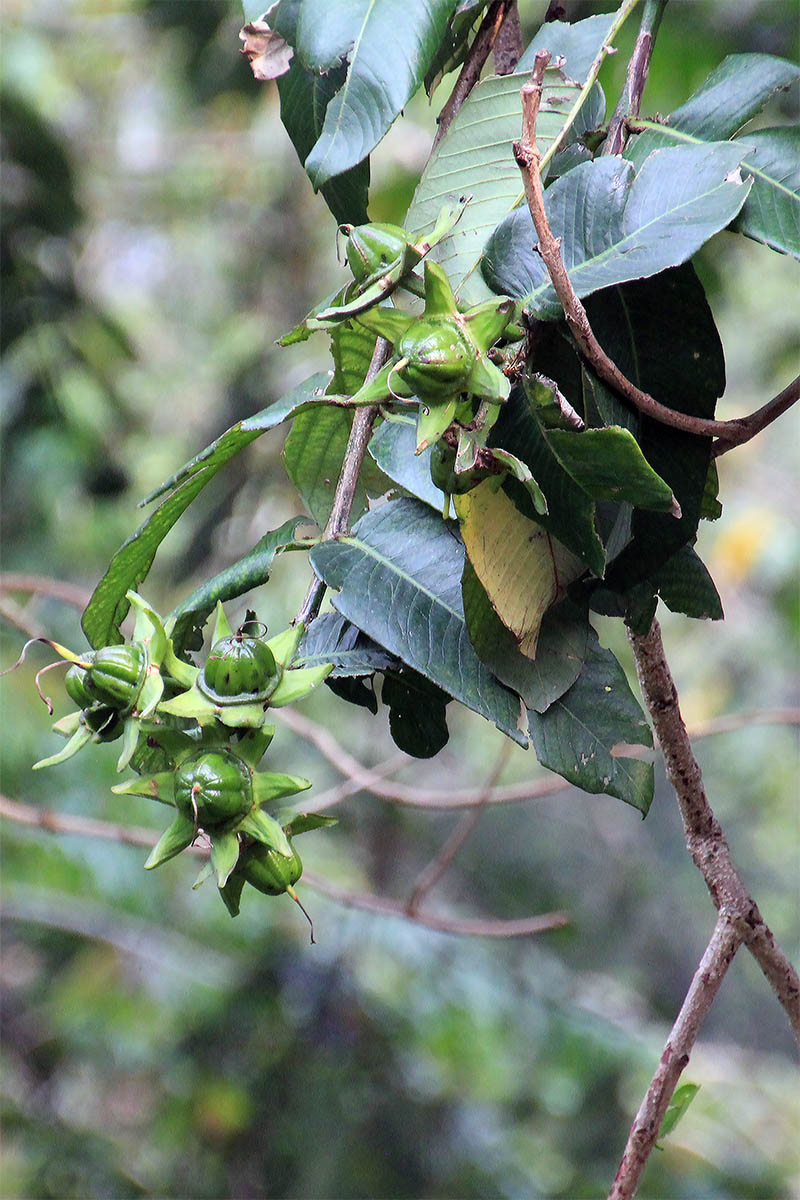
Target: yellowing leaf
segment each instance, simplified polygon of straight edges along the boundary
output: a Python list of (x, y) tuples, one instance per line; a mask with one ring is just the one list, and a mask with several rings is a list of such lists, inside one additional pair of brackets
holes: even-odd
[(468, 556), (473, 567), (501, 621), (514, 635), (523, 654), (534, 660), (541, 623), (545, 612), (564, 595), (567, 586), (585, 570), (580, 561), (538, 525), (523, 515), (503, 492), (493, 490), (492, 481), (486, 481), (467, 493), (453, 498)]

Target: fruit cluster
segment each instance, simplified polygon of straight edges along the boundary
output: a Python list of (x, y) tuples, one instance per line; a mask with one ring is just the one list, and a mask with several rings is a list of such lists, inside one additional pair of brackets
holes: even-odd
[(303, 866), (291, 840), (298, 834), (333, 823), (332, 818), (273, 809), (275, 802), (311, 787), (305, 778), (255, 770), (276, 733), (268, 722), (269, 710), (302, 699), (329, 674), (330, 665), (296, 669), (292, 664), (304, 627), (293, 626), (267, 641), (263, 625), (253, 619), (234, 632), (218, 603), (212, 648), (202, 668), (177, 657), (171, 640), (172, 622), (164, 622), (140, 596), (130, 591), (127, 597), (137, 613), (131, 642), (77, 654), (56, 643), (49, 643), (69, 665), (65, 690), (79, 708), (56, 722), (53, 729), (68, 740), (60, 752), (37, 763), (36, 768), (55, 765), (70, 758), (90, 742), (123, 741), (117, 769), (132, 768), (135, 776), (111, 789), (118, 795), (141, 795), (175, 808), (176, 816), (144, 864), (149, 869), (161, 865), (204, 836), (210, 846), (210, 859), (195, 886), (213, 874), (230, 915), (237, 915), (244, 883), (269, 896), (287, 893), (298, 902), (294, 888)]

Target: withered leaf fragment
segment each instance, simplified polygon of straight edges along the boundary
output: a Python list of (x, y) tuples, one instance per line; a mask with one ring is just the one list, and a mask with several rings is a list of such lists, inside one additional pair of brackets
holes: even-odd
[(241, 53), (248, 59), (255, 78), (260, 81), (268, 81), (282, 75), (288, 71), (293, 50), (281, 36), (270, 29), (263, 18), (243, 26), (238, 35), (244, 44)]

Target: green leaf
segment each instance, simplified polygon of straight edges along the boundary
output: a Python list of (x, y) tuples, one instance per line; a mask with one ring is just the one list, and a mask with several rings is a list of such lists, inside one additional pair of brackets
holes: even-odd
[(600, 48), (606, 42), (609, 31), (616, 17), (616, 12), (596, 14), (573, 24), (559, 21), (544, 22), (518, 62), (517, 72), (529, 72), (533, 69), (536, 54), (543, 49), (549, 50), (554, 59), (558, 57), (565, 60), (562, 69), (567, 77), (582, 84), (586, 79), (592, 64)]
[(541, 626), (535, 660), (520, 652), (516, 638), (498, 617), (469, 560), (465, 559), (462, 582), (465, 617), (471, 641), (479, 657), (503, 683), (521, 696), (527, 708), (543, 712), (574, 683), (580, 672), (585, 657), (588, 628), (587, 612), (566, 600), (551, 608), (544, 616)]
[(216, 464), (219, 456), (225, 461), (261, 434), (309, 407), (338, 401), (326, 398), (325, 389), (330, 377), (326, 374), (319, 372), (311, 376), (293, 389), (282, 398), (253, 416), (237, 423), (188, 462), (140, 502), (140, 506), (147, 505), (192, 477), (204, 467)]
[(434, 756), (446, 745), (449, 738), (446, 717), (446, 707), (449, 697), (418, 673), (406, 671), (399, 675), (385, 675), (381, 695), (382, 702), (389, 707), (389, 724), (392, 737), (398, 747), (406, 753), (417, 758), (429, 758)]
[(535, 521), (581, 558), (597, 575), (602, 576), (605, 565), (605, 553), (595, 528), (595, 505), (588, 495), (564, 469), (551, 448), (537, 417), (534, 407), (521, 388), (513, 388), (509, 399), (502, 408), (489, 440), (490, 447), (499, 446), (512, 452), (527, 465), (547, 500), (548, 512), (545, 516), (537, 512), (524, 486), (514, 479), (507, 479), (503, 488), (521, 511)]
[[(278, 78), (277, 83), (280, 100), (281, 119), (296, 150), (301, 163), (305, 164), (311, 150), (321, 133), (329, 103), (344, 82), (346, 72), (343, 66), (321, 75), (312, 72), (295, 56), (287, 73)], [(323, 185), (320, 191), (338, 223), (360, 224), (367, 221), (367, 208), (370, 173), (369, 159), (365, 157), (362, 161)]]
[[(528, 71), (505, 76), (487, 78), (475, 87), (427, 164), (406, 217), (405, 227), (425, 232), (432, 228), (444, 199), (449, 195), (472, 197), (457, 225), (430, 253), (443, 267), (462, 302), (472, 304), (489, 298), (492, 294), (480, 276), (480, 259), (485, 244), (499, 222), (523, 200), (522, 184), (513, 154), (513, 142), (520, 137), (521, 121), (520, 89), (529, 79)], [(561, 130), (566, 114), (581, 89), (566, 82), (558, 69), (548, 69), (537, 125), (537, 141), (544, 152)]]
[(712, 458), (709, 466), (702, 497), (700, 513), (701, 519), (713, 521), (718, 519), (722, 515), (723, 507), (718, 498), (719, 486), (719, 481), (716, 463)]
[[(316, 524), (323, 530), (328, 520), (352, 425), (353, 415), (344, 408), (327, 407), (301, 413), (295, 419), (283, 450), (284, 463), (289, 477), (299, 492)], [(368, 508), (368, 496), (381, 496), (390, 486), (390, 482), (374, 468), (360, 474), (356, 487), (352, 513), (354, 520)]]
[(580, 432), (552, 430), (546, 434), (547, 441), (561, 464), (571, 477), (595, 500), (603, 499), (629, 503), (636, 507), (668, 512), (673, 510), (674, 498), (670, 488), (647, 463), (634, 437), (627, 429), (612, 426)]
[(529, 711), (530, 733), (540, 763), (585, 791), (615, 796), (647, 815), (653, 797), (654, 775), (653, 764), (623, 756), (625, 744), (653, 746), (652, 734), (643, 713), (628, 684), (624, 672), (611, 651), (601, 647), (592, 630), (583, 667), (576, 683), (542, 714)]
[[(717, 398), (725, 389), (724, 357), (721, 342), (702, 287), (692, 267), (688, 264), (653, 279), (633, 282), (588, 299), (587, 312), (599, 342), (628, 378), (672, 409), (713, 419)], [(636, 438), (649, 465), (669, 485), (683, 513), (679, 520), (665, 513), (635, 509), (631, 517), (631, 540), (606, 569), (606, 582), (625, 591), (653, 574), (680, 546), (692, 541), (696, 534), (710, 460), (710, 441), (637, 416)]]
[(686, 103), (654, 128), (649, 128), (628, 145), (625, 156), (635, 163), (641, 163), (654, 149), (669, 143), (673, 131), (680, 131), (702, 142), (718, 141), (733, 136), (741, 127), (761, 110), (777, 89), (784, 88), (800, 77), (800, 67), (789, 61), (768, 54), (748, 53), (727, 56)]
[(83, 615), (82, 626), (91, 645), (95, 648), (123, 641), (120, 626), (130, 606), (126, 596), (128, 589), (136, 590), (147, 574), (160, 544), (188, 506), (222, 466), (262, 433), (307, 407), (327, 403), (346, 403), (345, 397), (325, 398), (323, 389), (328, 377), (318, 373), (295, 388), (279, 401), (254, 416), (233, 426), (186, 464), (141, 503), (147, 503), (167, 493), (171, 493), (140, 528), (116, 552), (105, 574), (98, 584)]
[(679, 1122), (685, 1114), (700, 1088), (699, 1084), (687, 1083), (678, 1087), (673, 1094), (659, 1129), (657, 1142), (672, 1133)]
[(328, 104), (320, 136), (304, 163), (315, 189), (362, 161), (384, 136), (399, 113), (422, 82), (443, 37), (456, 0), (405, 0), (401, 8), (392, 0), (350, 0), (346, 3), (332, 4), (327, 0), (301, 0), (293, 44), (303, 65), (323, 74), (339, 66), (343, 56), (347, 59), (346, 78)]
[(430, 448), (416, 455), (416, 421), (412, 418), (401, 417), (383, 421), (373, 434), (369, 444), (369, 452), (383, 474), (413, 496), (428, 504), (438, 512), (443, 512), (445, 496), (433, 483), (430, 471)]
[(424, 81), (426, 93), (430, 97), (445, 75), (460, 67), (466, 57), (472, 34), (479, 26), (480, 18), (492, 0), (459, 0), (445, 36), (441, 41)]
[(800, 258), (800, 130), (795, 126), (759, 130), (746, 135), (747, 150), (742, 167), (753, 174), (753, 187), (743, 208), (733, 225), (733, 229), (780, 252)]
[(338, 823), (338, 819), (327, 815), (314, 813), (288, 813), (286, 809), (276, 813), (276, 817), (282, 824), (289, 837), (293, 838), (301, 834), (321, 828), (333, 826)]
[[(723, 142), (698, 147), (682, 146), (656, 151), (645, 160), (637, 174), (631, 163), (612, 155), (580, 165), (558, 180), (545, 192), (545, 205), (553, 235), (562, 239), (562, 255), (572, 284), (579, 298), (615, 284), (654, 275), (688, 260), (708, 239), (731, 222), (742, 207), (751, 185), (735, 172), (745, 152), (740, 145)], [(539, 319), (561, 319), (562, 311), (543, 260), (533, 249), (537, 240), (530, 212), (524, 207), (506, 218), (487, 242), (483, 262), (484, 278), (497, 293), (523, 298), (527, 309)]]
[(502, 686), (477, 658), (470, 642), (465, 623), (460, 585), (464, 554), (463, 544), (453, 531), (425, 505), (409, 498), (390, 502), (362, 517), (350, 536), (316, 546), (311, 555), (312, 565), (328, 586), (339, 591), (332, 601), (338, 610), (380, 644), (459, 701), (496, 724), (504, 732), (524, 746), (525, 740), (518, 727), (519, 701), (509, 690)]
[(206, 582), (202, 584), (174, 609), (170, 615), (176, 622), (171, 636), (176, 653), (180, 653), (193, 629), (202, 627), (216, 604), (235, 598), (269, 581), (273, 559), (279, 551), (298, 548), (295, 538), (296, 529), (306, 518), (293, 516), (278, 528), (265, 534), (247, 554)]
[(708, 570), (693, 548), (686, 544), (653, 575), (652, 581), (665, 605), (673, 612), (679, 612), (694, 618), (720, 620), (724, 615), (721, 600)]
[(145, 869), (152, 869), (161, 865), (178, 854), (192, 843), (197, 834), (197, 828), (192, 820), (182, 814), (178, 813), (173, 822), (158, 841), (145, 862)]
[(210, 862), (220, 888), (224, 887), (237, 863), (239, 855), (239, 840), (237, 834), (233, 832), (214, 833), (211, 839)]
[[(641, 163), (656, 148), (676, 143), (705, 143), (730, 137), (761, 110), (777, 89), (785, 88), (800, 77), (800, 68), (790, 61), (763, 54), (741, 54), (727, 56), (691, 98), (668, 117), (666, 123), (645, 123), (645, 131), (629, 143), (624, 155), (636, 164)], [(797, 130), (789, 127), (742, 132), (742, 171), (753, 175), (753, 187), (734, 225), (735, 229), (782, 252), (800, 257), (800, 173)]]
[(366, 676), (399, 666), (398, 660), (337, 612), (329, 612), (321, 615), (313, 621), (304, 635), (295, 662), (299, 666), (312, 666), (332, 663), (334, 667), (331, 676), (339, 678)]

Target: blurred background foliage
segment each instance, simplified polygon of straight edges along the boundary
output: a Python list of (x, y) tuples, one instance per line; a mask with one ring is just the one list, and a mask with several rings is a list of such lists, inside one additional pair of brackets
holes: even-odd
[[(592, 1197), (606, 1193), (636, 1107), (714, 921), (704, 886), (685, 855), (677, 810), (662, 778), (647, 822), (615, 800), (572, 792), (484, 811), (478, 829), (427, 903), (436, 912), (511, 918), (562, 907), (572, 918), (566, 930), (516, 942), (458, 939), (331, 902), (305, 887), (319, 945), (290, 901), (252, 895), (233, 923), (209, 887), (192, 893), (193, 864), (179, 860), (146, 877), (141, 849), (3, 825), (3, 1197)], [(273, 342), (338, 281), (333, 219), (311, 189), (280, 126), (275, 88), (256, 85), (238, 51), (239, 11), (222, 0), (7, 0), (3, 49), (3, 570), (67, 582), (66, 594), (1, 591), (3, 666), (15, 660), (25, 629), (82, 646), (76, 597), (87, 596), (113, 551), (140, 521), (135, 501), (224, 428), (326, 363), (324, 338), (282, 353)], [(724, 518), (704, 528), (699, 548), (719, 586), (728, 619), (714, 626), (668, 617), (664, 633), (688, 721), (798, 704), (796, 411), (720, 462)], [(743, 952), (724, 983), (686, 1077), (703, 1086), (688, 1116), (650, 1164), (641, 1195), (649, 1198), (800, 1196), (796, 1092), (788, 1029), (758, 970)], [(745, 875), (779, 939), (797, 945), (797, 748), (792, 728), (754, 723), (697, 743), (712, 799)], [(725, 233), (698, 260), (729, 361), (724, 417), (757, 408), (796, 372), (800, 331), (796, 263)], [(301, 507), (281, 468), (282, 430), (266, 436), (215, 480), (165, 543), (144, 592), (162, 612)], [(143, 799), (111, 797), (116, 747), (89, 752), (50, 772), (29, 770), (56, 743), (31, 680), (44, 651), (4, 683), (4, 791), (21, 802), (157, 829), (164, 821)], [(338, 886), (403, 898), (458, 816), (392, 805), (363, 792), (338, 805), (339, 826), (307, 840), (305, 865)], [(674, 0), (660, 32), (644, 109), (670, 112), (728, 52), (756, 50), (792, 57), (797, 9), (786, 2)], [(496, 730), (450, 705), (450, 744), (430, 763), (397, 757), (385, 723), (321, 690), (303, 707), (368, 766), (394, 761), (396, 779), (426, 787), (470, 786), (488, 776), (503, 742)], [(446, 84), (429, 104), (419, 96), (374, 156), (371, 217), (400, 221), (427, 153)], [(288, 555), (252, 602), (273, 630), (287, 624), (305, 591), (307, 566)], [(271, 756), (275, 769), (310, 775), (320, 792), (341, 779), (310, 743), (281, 729)], [(632, 21), (602, 78), (613, 104), (635, 34)], [(502, 781), (542, 777), (531, 753), (509, 749)], [(782, 95), (764, 119), (796, 120), (797, 95)], [(623, 630), (604, 620), (600, 635), (628, 663)], [(522, 0), (523, 25), (533, 33), (546, 5)], [(566, 2), (570, 20), (611, 6)], [(48, 676), (59, 713), (67, 708), (60, 681)]]

